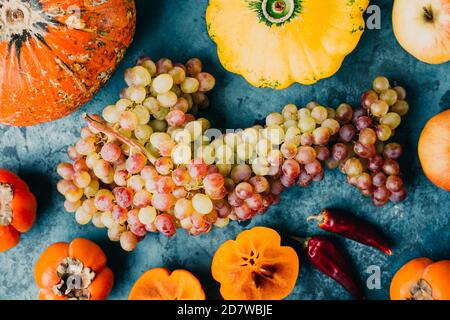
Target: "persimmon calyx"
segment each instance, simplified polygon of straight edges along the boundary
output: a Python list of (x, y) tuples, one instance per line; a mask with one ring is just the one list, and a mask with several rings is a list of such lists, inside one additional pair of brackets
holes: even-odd
[(251, 269), (252, 271), (251, 275), (256, 288), (261, 287), (261, 283), (266, 279), (273, 279), (274, 273), (270, 266), (261, 264), (259, 260), (260, 254), (252, 251), (250, 255), (242, 258), (244, 262), (240, 265)]
[(11, 206), (11, 202), (13, 201), (14, 194), (12, 186), (9, 184), (4, 183), (0, 183), (0, 226), (7, 226), (11, 224), (12, 223), (13, 213)]
[(95, 273), (91, 269), (84, 266), (82, 262), (75, 258), (67, 257), (59, 265), (56, 270), (57, 274), (61, 281), (56, 285), (53, 288), (55, 295), (67, 297), (70, 300), (90, 300), (90, 293), (88, 288), (95, 277)]
[(432, 288), (424, 279), (420, 279), (417, 283), (412, 286), (411, 287), (410, 291), (411, 295), (411, 300), (433, 300), (432, 292)]

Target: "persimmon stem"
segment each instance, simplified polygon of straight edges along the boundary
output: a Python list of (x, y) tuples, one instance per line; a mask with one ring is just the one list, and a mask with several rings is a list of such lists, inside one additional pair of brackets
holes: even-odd
[(91, 116), (85, 113), (82, 116), (88, 123), (91, 126), (95, 129), (107, 135), (113, 136), (113, 137), (132, 148), (136, 149), (143, 153), (153, 165), (158, 159), (152, 155), (147, 149), (138, 142), (136, 140), (126, 137), (115, 130), (109, 127), (103, 123), (95, 119)]

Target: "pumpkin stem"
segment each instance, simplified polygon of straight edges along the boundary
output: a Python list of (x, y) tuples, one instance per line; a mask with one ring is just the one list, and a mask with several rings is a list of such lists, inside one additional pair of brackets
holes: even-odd
[(24, 20), (25, 16), (24, 12), (19, 8), (15, 8), (17, 9), (8, 9), (6, 12), (6, 21), (11, 24), (17, 23), (21, 23)]
[(81, 116), (88, 122), (88, 124), (98, 131), (102, 132), (106, 135), (112, 136), (121, 142), (127, 145), (132, 149), (136, 149), (142, 152), (153, 165), (157, 160), (147, 149), (138, 142), (136, 140), (126, 137), (103, 123), (95, 119), (86, 113)]
[(262, 23), (263, 22), (269, 26), (275, 25), (280, 26), (289, 21), (298, 15), (301, 11), (301, 4), (302, 0), (257, 0), (249, 2), (250, 8), (258, 14), (258, 17)]
[(84, 266), (82, 262), (74, 258), (66, 257), (59, 265), (55, 271), (60, 279), (59, 283), (53, 287), (54, 294), (58, 296), (66, 296), (70, 300), (89, 300), (90, 296), (88, 288), (95, 277), (95, 273), (91, 269)]
[(13, 212), (11, 207), (11, 203), (13, 200), (13, 196), (14, 196), (12, 187), (10, 184), (4, 183), (0, 183), (0, 226), (7, 226), (11, 224), (12, 222)]

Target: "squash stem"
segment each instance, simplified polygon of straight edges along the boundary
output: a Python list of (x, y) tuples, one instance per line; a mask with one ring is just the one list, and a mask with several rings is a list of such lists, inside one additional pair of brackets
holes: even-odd
[(136, 140), (126, 137), (103, 123), (95, 119), (91, 116), (85, 113), (82, 116), (88, 123), (91, 126), (95, 129), (107, 135), (111, 135), (118, 140), (127, 145), (132, 149), (136, 149), (143, 153), (153, 165), (158, 159), (152, 155), (147, 149), (138, 142)]

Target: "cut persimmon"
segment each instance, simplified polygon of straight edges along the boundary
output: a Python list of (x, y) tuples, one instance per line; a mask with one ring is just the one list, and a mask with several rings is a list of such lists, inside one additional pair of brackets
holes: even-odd
[(287, 297), (294, 288), (299, 272), (299, 257), (293, 248), (281, 245), (281, 237), (275, 230), (263, 227), (256, 227), (239, 234), (236, 240), (230, 240), (221, 245), (214, 256), (212, 264), (212, 277), (221, 284), (220, 292), (225, 300), (278, 300)]
[(205, 294), (199, 281), (193, 274), (186, 270), (179, 269), (172, 272), (164, 268), (155, 268), (145, 272), (137, 281), (134, 285), (129, 295), (129, 300), (205, 300)]

